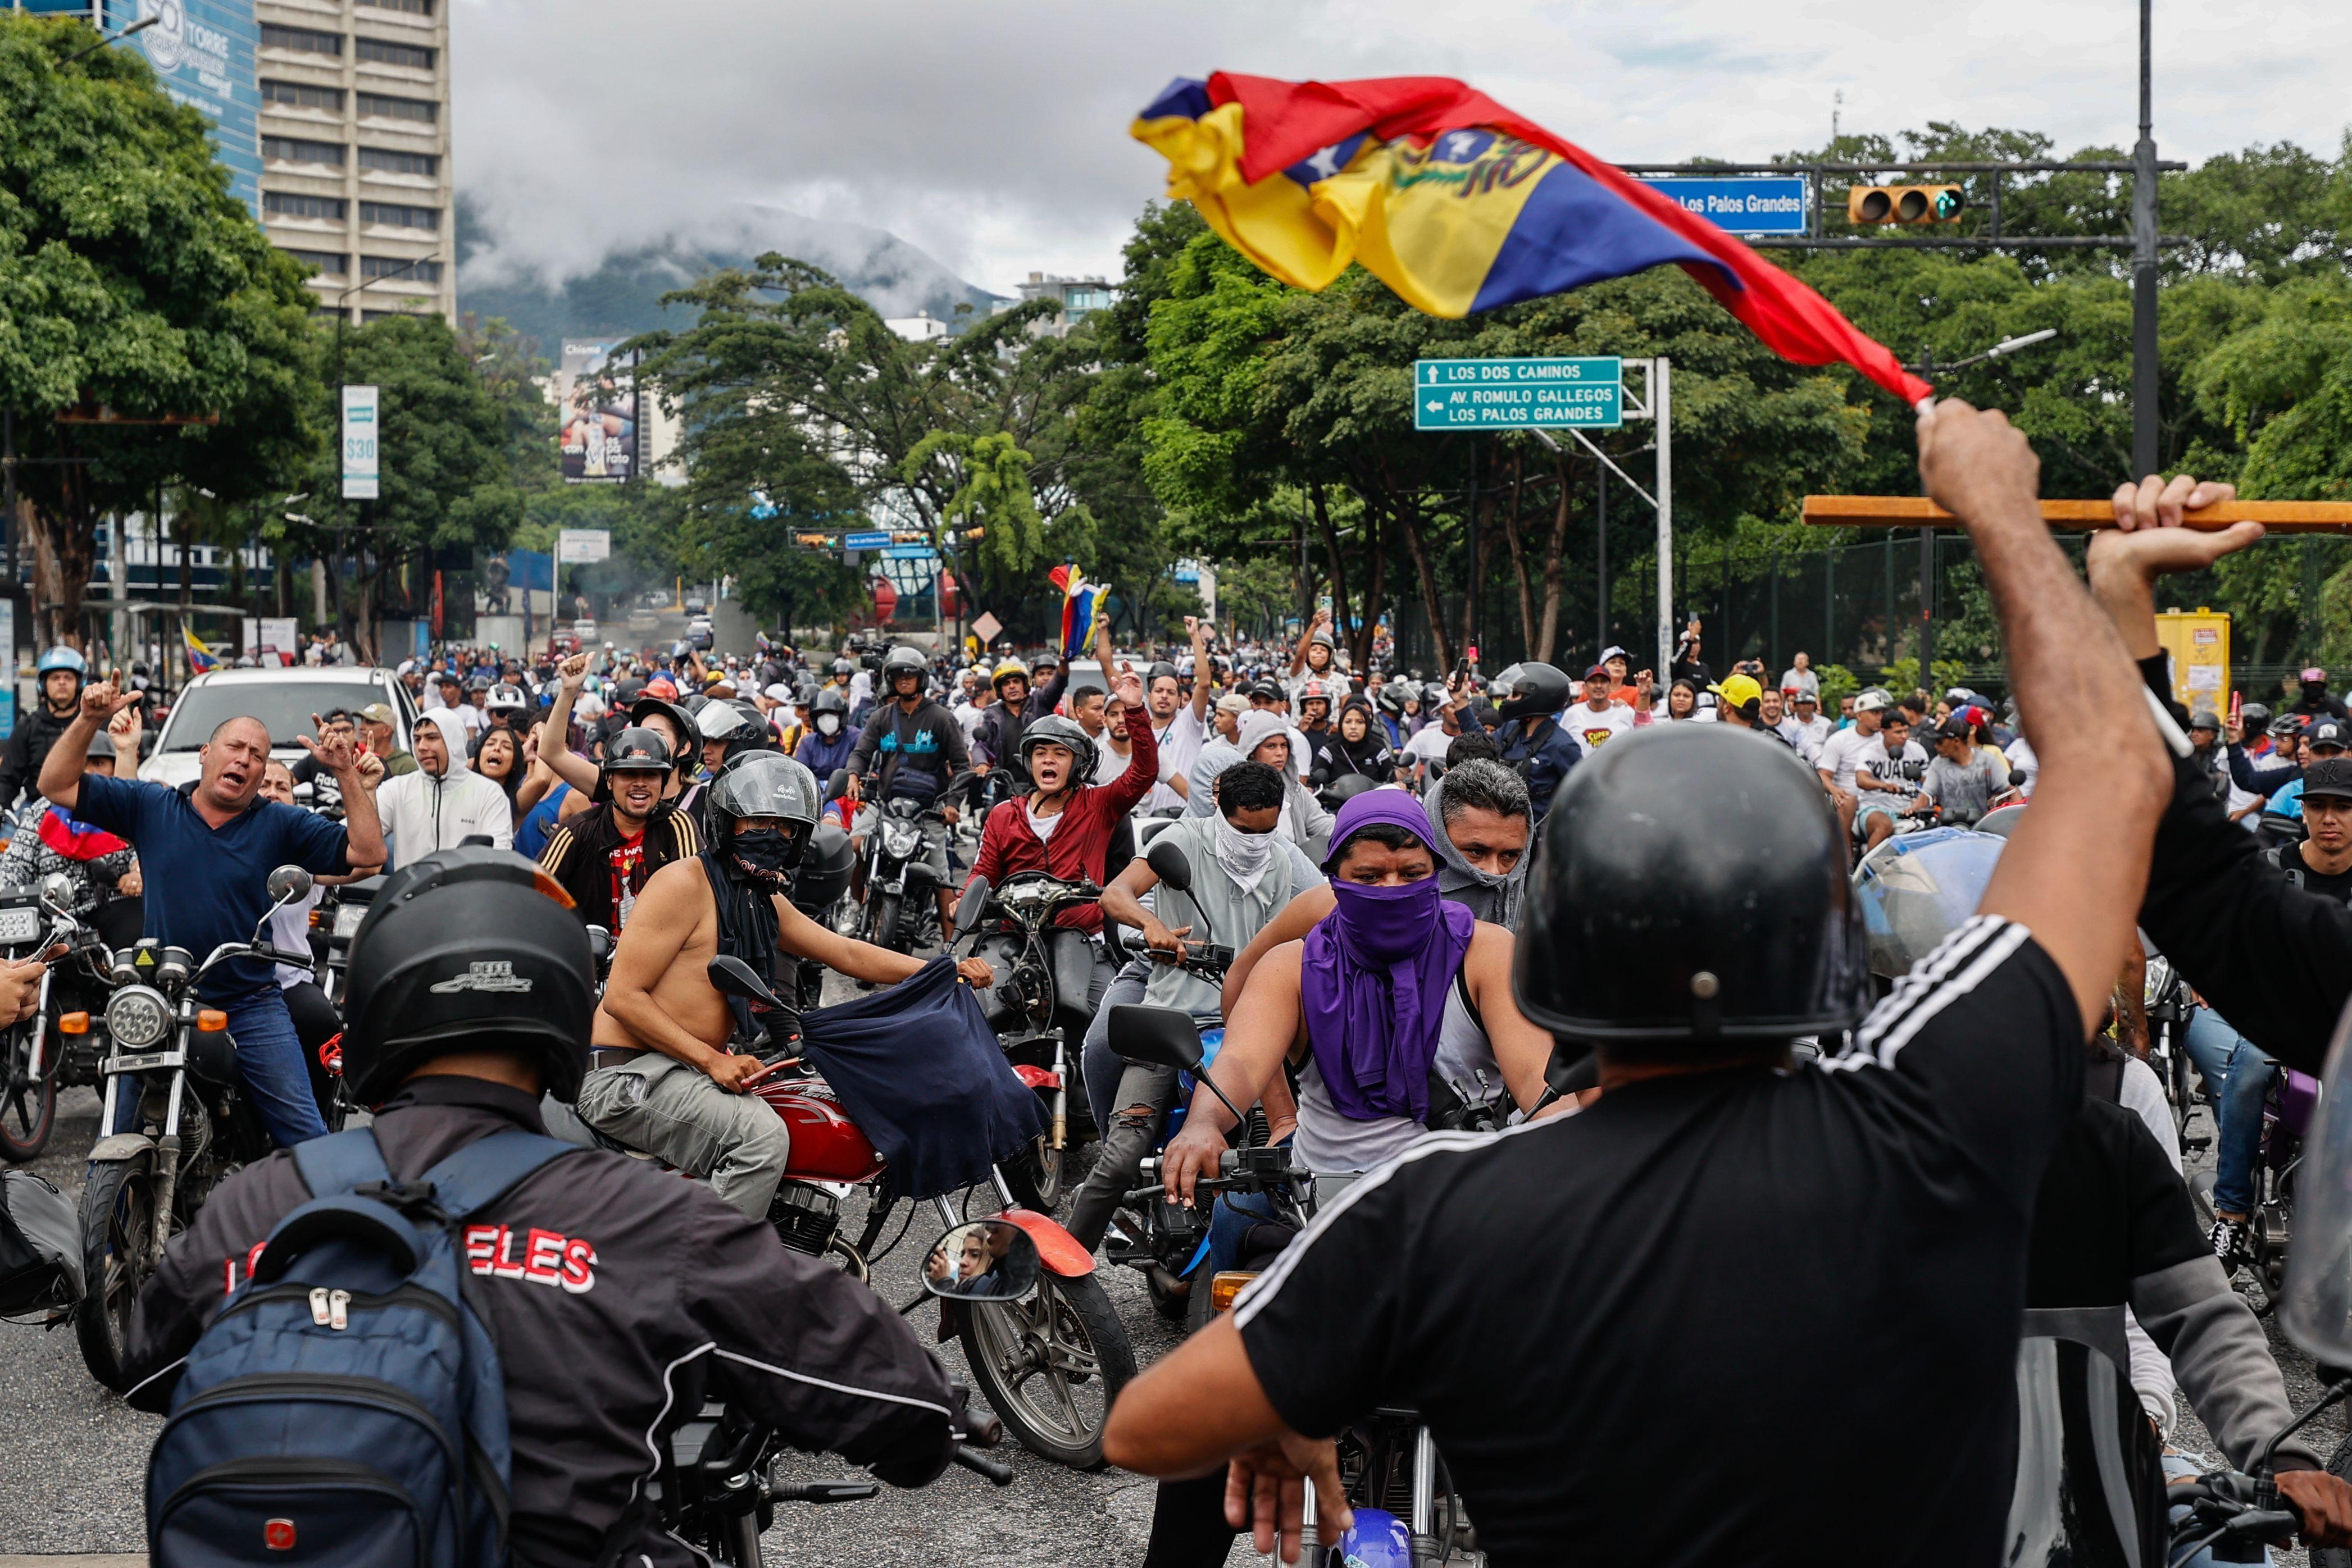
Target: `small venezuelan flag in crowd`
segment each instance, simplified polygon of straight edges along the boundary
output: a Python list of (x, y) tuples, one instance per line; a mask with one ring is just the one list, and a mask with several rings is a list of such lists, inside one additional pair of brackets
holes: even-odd
[(1932, 390), (1811, 288), (1770, 264), (1736, 237), (1455, 79), (1424, 77), (1302, 83), (1218, 72), (1204, 81), (1178, 78), (1135, 120), (1131, 133), (1169, 159), (1169, 196), (1192, 202), (1215, 232), (1277, 279), (1319, 291), (1358, 260), (1415, 308), (1454, 319), (1673, 262), (1683, 267), (1773, 350), (1796, 364), (1847, 363), (1911, 404)]
[(1097, 617), (1101, 613), (1110, 591), (1108, 585), (1088, 583), (1076, 568), (1066, 564), (1053, 569), (1048, 579), (1066, 592), (1062, 619), (1061, 653), (1065, 662), (1081, 656), (1094, 638)]
[(191, 674), (207, 673), (218, 667), (219, 658), (206, 644), (198, 639), (184, 622), (183, 632), (186, 658)]

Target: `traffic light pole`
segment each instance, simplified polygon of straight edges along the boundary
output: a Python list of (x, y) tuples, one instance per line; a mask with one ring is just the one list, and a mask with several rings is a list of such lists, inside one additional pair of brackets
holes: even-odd
[(2134, 150), (2133, 255), (2133, 461), (2135, 476), (2158, 472), (2158, 391), (2157, 193), (2158, 162), (2152, 133), (2152, 0), (2139, 0), (2139, 104), (2138, 138)]

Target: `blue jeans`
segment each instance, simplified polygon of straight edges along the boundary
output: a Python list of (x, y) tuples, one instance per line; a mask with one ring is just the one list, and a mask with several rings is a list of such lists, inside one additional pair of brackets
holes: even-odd
[(2263, 1101), (2276, 1068), (2274, 1060), (2239, 1036), (2233, 1027), (2210, 1008), (2200, 1008), (2189, 1022), (2184, 1044), (2216, 1103), (2216, 1176), (2212, 1199), (2217, 1212), (2251, 1215), (2256, 1197), (2254, 1173), (2262, 1138)]
[(1242, 1244), (1252, 1226), (1276, 1218), (1270, 1197), (1262, 1193), (1218, 1194), (1212, 1214), (1206, 1272), (1210, 1275), (1234, 1268), (1239, 1260)]
[[(300, 1040), (280, 988), (273, 982), (245, 994), (211, 1003), (227, 1014), (230, 1036), (236, 1049), (238, 1071), (248, 1098), (278, 1147), (287, 1147), (327, 1133), (314, 1096)], [(114, 1132), (135, 1129), (141, 1092), (135, 1074), (118, 1088)]]

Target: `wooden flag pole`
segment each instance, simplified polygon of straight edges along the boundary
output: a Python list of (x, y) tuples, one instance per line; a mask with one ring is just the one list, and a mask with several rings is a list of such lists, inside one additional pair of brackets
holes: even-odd
[[(2257, 521), (2274, 532), (2352, 534), (2352, 502), (2238, 501), (2188, 512), (2183, 518), (2188, 527), (2213, 531), (2241, 521)], [(1955, 516), (1922, 497), (1808, 496), (1803, 501), (1802, 520), (1811, 526), (1909, 528), (1958, 525)], [(2094, 529), (2112, 526), (2113, 513), (2110, 500), (2043, 500), (2040, 503), (2044, 521), (2054, 527)]]

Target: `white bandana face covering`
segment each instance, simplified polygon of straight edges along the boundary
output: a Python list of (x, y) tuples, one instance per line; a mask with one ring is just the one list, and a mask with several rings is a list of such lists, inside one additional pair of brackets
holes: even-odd
[(1238, 830), (1221, 813), (1214, 816), (1214, 850), (1219, 864), (1244, 893), (1253, 893), (1271, 865), (1275, 846), (1274, 833), (1249, 833)]

